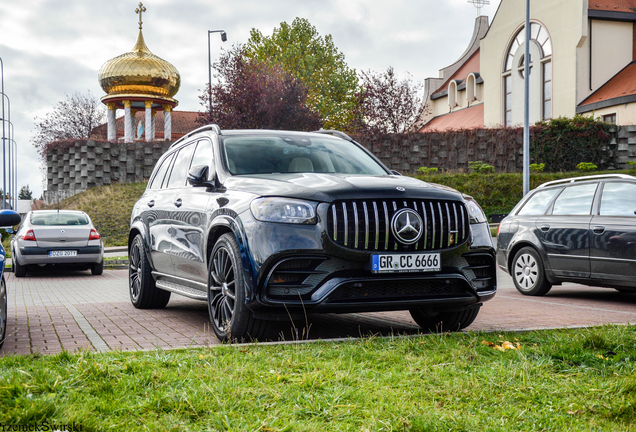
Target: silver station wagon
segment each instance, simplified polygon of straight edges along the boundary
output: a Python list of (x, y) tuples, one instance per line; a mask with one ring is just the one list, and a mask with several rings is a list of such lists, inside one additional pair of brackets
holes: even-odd
[(27, 213), (14, 238), (11, 243), (14, 273), (17, 278), (25, 276), (29, 266), (37, 266), (52, 265), (64, 269), (90, 269), (93, 275), (99, 275), (103, 273), (103, 243), (99, 234), (87, 214), (81, 211), (65, 210), (41, 210)]

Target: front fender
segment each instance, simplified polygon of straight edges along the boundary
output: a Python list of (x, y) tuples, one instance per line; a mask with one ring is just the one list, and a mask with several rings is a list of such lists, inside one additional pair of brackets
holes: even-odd
[(254, 283), (257, 271), (257, 267), (255, 264), (249, 249), (249, 245), (246, 237), (244, 233), (244, 228), (239, 216), (222, 214), (215, 217), (212, 222), (209, 231), (209, 249), (208, 258), (216, 240), (220, 235), (215, 234), (221, 231), (228, 232), (232, 232), (239, 246), (244, 277), (246, 282), (245, 287), (245, 296), (246, 302), (251, 301), (255, 294), (254, 289)]

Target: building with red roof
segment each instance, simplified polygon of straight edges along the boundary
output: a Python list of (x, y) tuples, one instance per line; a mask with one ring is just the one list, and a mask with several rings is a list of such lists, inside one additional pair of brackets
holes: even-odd
[[(636, 23), (636, 0), (545, 0), (531, 2), (530, 21), (530, 123), (561, 116), (571, 117), (577, 114), (592, 115), (617, 124), (636, 124)], [(454, 64), (442, 69), (438, 78), (428, 78), (425, 82), (425, 103), (423, 113), (413, 128), (422, 132), (438, 130), (507, 126), (520, 126), (523, 122), (525, 36), (525, 0), (502, 0), (491, 23), (483, 16), (477, 18), (473, 35), (467, 49)]]

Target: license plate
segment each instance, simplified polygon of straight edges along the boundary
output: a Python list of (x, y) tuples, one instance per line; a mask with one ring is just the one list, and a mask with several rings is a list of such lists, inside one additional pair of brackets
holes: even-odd
[(412, 272), (418, 272), (441, 271), (441, 261), (439, 253), (433, 253), (429, 254), (423, 253), (412, 253), (410, 254), (382, 254), (372, 255), (372, 273), (389, 273)]
[(77, 256), (77, 251), (75, 250), (56, 250), (54, 251), (49, 251), (49, 257), (73, 257)]

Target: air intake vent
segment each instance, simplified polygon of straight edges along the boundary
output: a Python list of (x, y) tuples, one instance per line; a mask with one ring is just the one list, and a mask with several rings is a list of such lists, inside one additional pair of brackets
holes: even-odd
[[(340, 246), (358, 250), (377, 251), (414, 251), (441, 250), (453, 247), (466, 241), (469, 234), (469, 223), (467, 211), (463, 203), (455, 201), (420, 200), (345, 200), (333, 202), (328, 213), (328, 231), (330, 239)], [(391, 228), (392, 219), (395, 214), (406, 207), (418, 213), (422, 221), (423, 232), (417, 243), (408, 245), (403, 244), (394, 237)]]
[(274, 266), (269, 275), (266, 282), (267, 290), (270, 297), (275, 298), (280, 298), (291, 297), (296, 299), (308, 293), (314, 288), (314, 285), (307, 280), (310, 276), (323, 274), (327, 273), (316, 268), (326, 259), (324, 258), (310, 257), (312, 258), (292, 258), (283, 260)]

